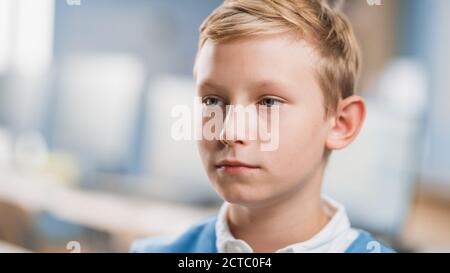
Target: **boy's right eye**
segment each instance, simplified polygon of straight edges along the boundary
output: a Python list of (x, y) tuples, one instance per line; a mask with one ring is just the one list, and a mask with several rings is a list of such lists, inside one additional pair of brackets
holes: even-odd
[(218, 105), (221, 103), (222, 103), (220, 99), (216, 97), (206, 97), (204, 98), (203, 99), (203, 104), (207, 106)]

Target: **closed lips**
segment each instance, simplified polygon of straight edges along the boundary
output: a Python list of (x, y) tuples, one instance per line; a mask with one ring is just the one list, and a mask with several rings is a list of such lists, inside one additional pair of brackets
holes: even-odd
[(221, 163), (216, 164), (216, 168), (227, 168), (225, 167), (231, 168), (235, 168), (239, 167), (244, 168), (259, 168), (259, 166), (254, 165), (238, 161), (234, 161), (227, 160), (223, 161), (219, 162)]

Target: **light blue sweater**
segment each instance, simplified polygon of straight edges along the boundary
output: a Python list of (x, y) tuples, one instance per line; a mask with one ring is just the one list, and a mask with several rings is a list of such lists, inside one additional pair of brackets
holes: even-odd
[[(136, 241), (131, 246), (131, 252), (156, 253), (217, 253), (215, 225), (217, 220), (216, 216), (204, 220), (191, 228), (177, 238), (167, 243), (159, 238), (152, 237)], [(390, 253), (394, 252), (392, 249), (375, 240), (370, 234), (362, 230), (358, 230), (359, 234), (352, 244), (347, 248), (346, 253)]]

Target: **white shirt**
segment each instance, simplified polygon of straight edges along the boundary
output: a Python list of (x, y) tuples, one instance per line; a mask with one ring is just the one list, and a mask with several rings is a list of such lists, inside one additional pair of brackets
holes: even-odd
[[(309, 252), (318, 253), (343, 253), (359, 235), (358, 231), (352, 229), (347, 215), (343, 205), (326, 196), (322, 196), (323, 201), (329, 206), (333, 207), (334, 214), (330, 215), (331, 219), (323, 229), (307, 241), (296, 243), (275, 251), (278, 253), (305, 253)], [(230, 232), (227, 220), (227, 211), (230, 203), (224, 202), (219, 212), (215, 228), (217, 237), (216, 245), (219, 253), (253, 253), (252, 249), (245, 241), (235, 238)]]

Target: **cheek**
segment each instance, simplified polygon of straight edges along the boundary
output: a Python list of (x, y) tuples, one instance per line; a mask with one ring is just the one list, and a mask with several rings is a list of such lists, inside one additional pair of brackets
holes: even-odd
[(289, 177), (290, 176), (298, 178), (299, 175), (306, 174), (313, 169), (322, 158), (323, 151), (325, 146), (325, 138), (324, 121), (319, 115), (315, 116), (308, 115), (299, 111), (293, 111), (280, 119), (280, 140), (279, 149), (273, 152), (271, 159), (271, 166), (273, 166), (273, 170), (277, 175)]
[(200, 141), (197, 142), (197, 146), (202, 163), (205, 171), (210, 180), (214, 180), (216, 176), (215, 164), (215, 160), (217, 160), (217, 155), (216, 154), (218, 150), (218, 146), (217, 141), (198, 140)]
[(204, 140), (201, 140), (197, 141), (197, 145), (199, 153), (203, 163), (205, 166), (206, 167), (209, 161), (210, 163), (211, 159), (211, 158), (214, 151), (214, 146), (213, 141), (209, 141), (202, 139)]

